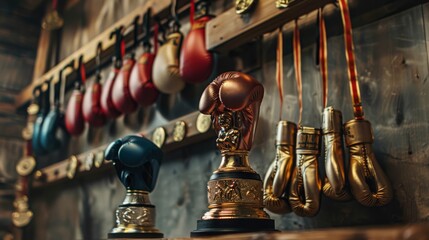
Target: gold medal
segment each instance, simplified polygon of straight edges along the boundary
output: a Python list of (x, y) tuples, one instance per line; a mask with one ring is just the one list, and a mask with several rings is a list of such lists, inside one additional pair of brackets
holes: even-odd
[(91, 170), (91, 169), (94, 164), (95, 154), (91, 152), (91, 153), (86, 156), (85, 160), (84, 169), (87, 171)]
[(196, 125), (196, 129), (197, 127), (198, 132), (203, 133), (207, 132), (211, 127), (212, 122), (211, 121), (211, 115), (207, 115), (203, 114), (200, 113), (197, 118)]
[(21, 158), (21, 159), (17, 165), (16, 168), (17, 173), (21, 176), (26, 176), (30, 174), (34, 169), (36, 165), (36, 162), (34, 157), (30, 156), (28, 156)]
[(256, 4), (257, 0), (237, 0), (235, 1), (236, 9), (236, 13), (238, 14), (242, 14), (246, 13)]
[(30, 221), (32, 219), (33, 213), (29, 210), (22, 212), (13, 212), (12, 215), (12, 221), (14, 225), (14, 226), (19, 227), (23, 227), (27, 225)]
[(36, 171), (34, 175), (34, 179), (38, 181), (42, 181), (45, 180), (46, 175), (41, 171), (39, 170), (37, 171)]
[(163, 127), (159, 127), (155, 129), (152, 136), (152, 140), (154, 144), (161, 148), (164, 144), (166, 139), (166, 132), (164, 128)]
[(96, 168), (100, 168), (104, 161), (104, 151), (100, 151), (95, 155), (94, 164), (94, 165)]
[(288, 7), (289, 5), (293, 0), (277, 0), (276, 3), (276, 7), (279, 9), (283, 9)]
[(33, 126), (32, 122), (31, 124), (29, 123), (22, 131), (22, 138), (27, 141), (32, 139), (33, 131)]
[(28, 116), (29, 115), (36, 115), (39, 111), (39, 106), (37, 104), (33, 103), (32, 104), (31, 103), (27, 109)]
[(74, 155), (69, 158), (69, 164), (67, 168), (67, 176), (69, 179), (73, 179), (75, 177), (76, 173), (79, 163), (79, 162), (78, 158)]
[(173, 139), (175, 142), (179, 142), (183, 140), (185, 138), (187, 130), (187, 126), (185, 122), (183, 121), (179, 121), (175, 123), (175, 126), (173, 130)]
[(30, 221), (32, 218), (33, 214), (28, 208), (28, 200), (27, 196), (23, 195), (23, 196), (18, 197), (14, 202), (15, 211), (12, 214), (12, 220), (13, 224), (17, 227), (23, 227), (27, 225)]

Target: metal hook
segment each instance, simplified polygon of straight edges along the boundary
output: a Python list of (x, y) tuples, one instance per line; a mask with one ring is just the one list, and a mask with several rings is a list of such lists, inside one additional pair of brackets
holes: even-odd
[(115, 50), (115, 58), (114, 56), (115, 66), (118, 67), (122, 58), (122, 43), (123, 39), (122, 32), (124, 27), (122, 26), (121, 26), (117, 28), (110, 33), (109, 39), (113, 39), (111, 38), (115, 37), (115, 42), (114, 46)]
[(59, 81), (60, 87), (59, 98), (58, 102), (61, 109), (63, 106), (65, 95), (65, 91), (66, 83), (64, 75), (64, 71), (69, 68), (74, 69), (75, 62), (74, 59), (72, 60), (60, 70), (59, 75)]
[(150, 48), (151, 46), (150, 42), (151, 32), (151, 13), (152, 9), (150, 8), (148, 8), (148, 9), (144, 15), (143, 16), (143, 25), (142, 23), (143, 37), (142, 42), (144, 47), (146, 47)]

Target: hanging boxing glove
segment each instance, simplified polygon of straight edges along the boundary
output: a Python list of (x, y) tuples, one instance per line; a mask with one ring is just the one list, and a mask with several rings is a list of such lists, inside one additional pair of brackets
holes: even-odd
[[(60, 70), (58, 83), (56, 85), (53, 81), (53, 86), (50, 87), (54, 92), (54, 98), (51, 103), (51, 110), (46, 117), (43, 123), (40, 140), (43, 148), (48, 152), (55, 150), (61, 146), (64, 143), (67, 136), (67, 132), (65, 131), (64, 120), (64, 107), (65, 83), (64, 71), (68, 68), (73, 68), (74, 62), (73, 60), (61, 70)], [(54, 99), (57, 95), (59, 99)]]
[[(131, 72), (135, 64), (134, 53), (130, 53), (125, 59), (113, 85), (112, 94), (112, 101), (116, 109), (122, 113), (127, 114), (134, 112), (137, 108), (137, 102), (134, 101), (130, 93), (129, 87), (130, 83), (130, 78)], [(134, 20), (132, 25), (129, 27), (133, 27), (134, 49), (137, 45), (138, 31), (138, 21), (139, 17), (137, 16)], [(121, 34), (121, 38), (124, 39), (122, 32)], [(122, 29), (124, 33), (127, 29)]]
[(159, 92), (153, 83), (152, 76), (152, 72), (154, 60), (157, 52), (158, 42), (158, 26), (159, 25), (155, 24), (154, 31), (154, 53), (151, 52), (151, 45), (150, 41), (151, 33), (151, 26), (150, 22), (151, 16), (151, 11), (152, 10), (148, 9), (144, 16), (143, 25), (143, 29), (144, 35), (142, 43), (144, 52), (139, 58), (137, 62), (134, 66), (131, 72), (129, 88), (130, 93), (133, 99), (139, 104), (145, 107), (149, 106), (155, 103), (158, 97)]
[(364, 119), (364, 113), (360, 93), (355, 57), (353, 49), (353, 39), (350, 15), (347, 0), (339, 0), (338, 3), (342, 17), (343, 25), (345, 48), (345, 52), (348, 70), (349, 83), (353, 109), (355, 119), (349, 121), (344, 124), (345, 143), (349, 149), (349, 181), (352, 194), (358, 202), (365, 206), (383, 206), (390, 202), (393, 196), (392, 188), (389, 181), (377, 161), (372, 149), (373, 138), (374, 138), (370, 122)]
[(53, 79), (51, 79), (46, 81), (41, 85), (40, 91), (39, 98), (40, 105), (39, 103), (40, 108), (33, 126), (33, 132), (31, 142), (32, 140), (32, 146), (33, 152), (36, 156), (40, 156), (45, 153), (46, 153), (46, 151), (42, 146), (40, 141), (41, 133), (41, 129), (43, 125), (44, 118), (45, 118), (48, 112), (49, 100), (50, 86), (49, 82)]
[(83, 62), (83, 55), (79, 59), (79, 66), (77, 72), (78, 77), (75, 83), (75, 87), (70, 98), (66, 109), (65, 116), (65, 125), (67, 130), (70, 135), (77, 136), (83, 133), (85, 125), (84, 124), (84, 119), (82, 110), (82, 106), (84, 93), (84, 86), (86, 78), (86, 73), (85, 68)]
[(366, 120), (351, 120), (344, 124), (346, 145), (349, 149), (350, 164), (349, 171), (349, 180), (352, 193), (356, 200), (364, 206), (381, 206), (385, 205), (391, 201), (393, 194), (390, 183), (377, 161), (372, 149), (373, 138), (373, 134), (370, 122)]
[(324, 140), (325, 158), (325, 166), (326, 176), (324, 182), (323, 191), (326, 196), (332, 199), (340, 201), (346, 201), (351, 199), (351, 196), (347, 188), (346, 183), (344, 160), (342, 125), (342, 115), (340, 111), (336, 110), (331, 107), (324, 108), (322, 128)]
[(119, 139), (111, 143), (105, 150), (105, 160), (112, 160), (117, 173), (120, 180), (128, 189), (146, 191), (150, 192), (154, 189), (158, 175), (160, 166), (163, 156), (161, 149), (156, 146), (152, 141), (140, 136), (129, 135), (121, 139)]
[[(213, 69), (213, 56), (211, 52), (207, 51), (205, 41), (205, 27), (208, 21), (210, 21), (213, 17), (209, 15), (209, 1), (199, 1), (196, 5), (198, 16), (194, 21), (194, 15), (192, 10), (190, 15), (191, 21), (191, 29), (187, 36), (185, 37), (181, 51), (180, 60), (180, 74), (183, 80), (188, 83), (194, 83), (192, 84), (200, 83), (206, 80), (212, 75)], [(194, 0), (191, 0), (191, 9), (193, 8)]]
[(157, 89), (161, 92), (167, 94), (172, 94), (180, 92), (185, 86), (185, 82), (183, 80), (180, 75), (179, 64), (179, 57), (180, 51), (182, 44), (183, 36), (180, 30), (180, 24), (174, 12), (173, 14), (173, 18), (170, 22), (170, 30), (165, 42), (159, 49), (154, 61), (152, 76), (153, 82)]
[(83, 99), (82, 110), (83, 116), (86, 122), (88, 122), (90, 126), (96, 127), (100, 127), (106, 123), (106, 117), (101, 107), (101, 95), (102, 87), (100, 83), (101, 79), (101, 57), (102, 47), (100, 42), (97, 47), (96, 54), (96, 75), (95, 80), (87, 89), (84, 95)]
[(101, 102), (101, 108), (103, 111), (104, 115), (110, 118), (114, 118), (118, 117), (121, 113), (115, 106), (112, 100), (112, 93), (114, 84), (116, 80), (118, 74), (122, 65), (122, 57), (125, 53), (125, 47), (124, 42), (122, 38), (122, 27), (116, 29), (110, 34), (110, 38), (115, 37), (115, 55), (112, 60), (113, 64), (112, 70), (103, 85), (100, 102)]
[(296, 165), (293, 173), (290, 191), (289, 201), (293, 211), (297, 215), (305, 217), (310, 217), (314, 216), (318, 213), (320, 206), (320, 202), (321, 182), (319, 178), (318, 167), (318, 157), (320, 153), (320, 146), (321, 130), (307, 127), (299, 127), (297, 135), (296, 160)]
[(276, 156), (269, 168), (265, 177), (264, 184), (264, 207), (273, 213), (282, 214), (291, 212), (287, 197), (285, 195), (287, 187), (289, 184), (290, 178), (292, 171), (293, 164), (295, 160), (296, 132), (296, 124), (285, 121), (280, 121), (277, 126), (276, 145)]

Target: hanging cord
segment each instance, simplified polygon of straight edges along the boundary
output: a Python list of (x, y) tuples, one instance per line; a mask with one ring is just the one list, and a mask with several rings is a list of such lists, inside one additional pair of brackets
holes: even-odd
[(347, 60), (349, 81), (352, 99), (354, 115), (355, 119), (364, 119), (364, 114), (362, 106), (359, 85), (357, 77), (356, 61), (355, 60), (353, 40), (352, 29), (349, 10), (347, 0), (339, 0), (339, 6), (341, 11), (343, 26), (345, 46), (346, 60)]
[(101, 78), (101, 58), (102, 48), (102, 44), (100, 41), (97, 45), (96, 54), (95, 63), (96, 61), (96, 81), (97, 83), (100, 82)]
[(79, 85), (85, 85), (86, 81), (86, 71), (85, 66), (83, 62), (83, 56), (80, 56), (79, 60), (78, 73), (78, 77), (79, 75), (78, 79), (79, 81), (78, 80)]
[(57, 10), (58, 2), (57, 0), (52, 0), (52, 8), (54, 11)]
[(190, 0), (190, 19), (191, 27), (194, 23), (195, 9), (195, 0)]
[(56, 90), (55, 92), (56, 85), (54, 80), (51, 76), (51, 79), (49, 83), (50, 87), (49, 88), (49, 102), (52, 108), (53, 107), (55, 106), (55, 98)]
[(158, 23), (155, 23), (154, 28), (154, 34), (153, 38), (154, 46), (154, 54), (157, 54), (159, 45), (158, 37), (159, 33), (159, 27)]
[(323, 108), (327, 108), (328, 92), (328, 74), (327, 47), (327, 39), (325, 21), (323, 15), (323, 6), (319, 11), (319, 44), (319, 64), (322, 81), (322, 100)]
[(283, 109), (283, 100), (284, 96), (283, 87), (283, 32), (282, 30), (283, 26), (280, 26), (278, 30), (277, 47), (276, 54), (277, 52), (276, 59), (276, 73), (277, 87), (279, 91), (280, 108), (279, 111), (279, 121), (280, 121), (283, 115), (282, 113)]
[(109, 38), (112, 39), (114, 36), (115, 38), (115, 42), (114, 46), (115, 50), (115, 62), (114, 64), (117, 69), (121, 67), (122, 61), (122, 59), (125, 54), (125, 42), (123, 36), (122, 38), (122, 34), (123, 26), (121, 26), (117, 28), (112, 32), (111, 33)]
[(60, 111), (63, 111), (65, 95), (66, 81), (66, 77), (64, 73), (64, 71), (68, 68), (72, 68), (72, 70), (74, 65), (74, 61), (73, 59), (70, 63), (63, 67), (63, 68), (59, 73), (59, 82), (60, 86), (59, 99), (59, 107)]
[(299, 111), (299, 115), (298, 126), (301, 126), (302, 120), (303, 105), (302, 100), (302, 85), (301, 64), (301, 54), (300, 35), (298, 23), (298, 21), (296, 18), (295, 22), (295, 26), (293, 34), (293, 41), (294, 61), (295, 75), (296, 79), (298, 95)]

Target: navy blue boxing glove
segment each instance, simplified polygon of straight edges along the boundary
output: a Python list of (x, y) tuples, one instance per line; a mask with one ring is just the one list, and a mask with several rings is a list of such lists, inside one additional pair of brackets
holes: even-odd
[(112, 142), (106, 149), (105, 152), (105, 160), (112, 160), (119, 178), (125, 187), (129, 190), (139, 190), (151, 192), (155, 188), (160, 166), (163, 156), (161, 149), (156, 146), (153, 142), (143, 137), (134, 135), (130, 135)]

